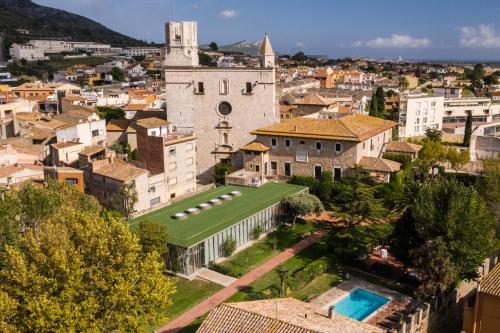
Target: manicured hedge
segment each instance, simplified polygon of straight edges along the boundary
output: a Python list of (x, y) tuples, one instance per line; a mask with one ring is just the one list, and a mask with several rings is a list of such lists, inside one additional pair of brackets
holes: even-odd
[(311, 281), (316, 277), (324, 273), (328, 270), (330, 263), (329, 259), (326, 257), (322, 257), (305, 266), (304, 268), (294, 274), (293, 278), (289, 279), (288, 284), (291, 289), (297, 289), (303, 286)]

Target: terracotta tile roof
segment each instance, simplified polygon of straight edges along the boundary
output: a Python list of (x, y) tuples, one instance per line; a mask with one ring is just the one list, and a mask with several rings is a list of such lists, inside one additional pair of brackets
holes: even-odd
[(292, 119), (263, 128), (257, 129), (251, 133), (255, 135), (283, 136), (287, 137), (314, 138), (332, 140), (359, 141), (363, 141), (390, 128), (397, 126), (395, 122), (369, 116), (354, 114), (339, 118), (331, 119), (303, 118), (301, 117)]
[(292, 105), (280, 104), (279, 106), (280, 112), (284, 113), (288, 112), (293, 109), (296, 109), (297, 107), (296, 105)]
[(358, 164), (359, 167), (365, 170), (379, 172), (385, 172), (389, 173), (399, 171), (401, 166), (401, 164), (397, 162), (385, 159), (373, 157), (369, 157), (364, 156), (360, 160)]
[(126, 111), (141, 111), (145, 110), (148, 106), (147, 104), (129, 104), (123, 109)]
[(242, 150), (248, 151), (263, 152), (270, 150), (270, 147), (268, 147), (265, 145), (259, 142), (254, 142), (249, 144), (248, 144), (240, 148)]
[(388, 152), (405, 153), (417, 153), (421, 150), (422, 146), (420, 145), (410, 143), (403, 141), (392, 141), (390, 142), (389, 142), (386, 148), (387, 153)]
[(105, 148), (95, 145), (91, 145), (93, 146), (88, 146), (83, 149), (79, 152), (79, 155), (89, 156), (105, 151)]
[(81, 143), (70, 141), (66, 142), (59, 142), (51, 144), (52, 147), (58, 149), (60, 149), (75, 146), (80, 145), (84, 145)]
[(500, 297), (500, 264), (498, 264), (481, 280), (480, 285), (480, 293)]
[(26, 169), (43, 172), (44, 167), (39, 165), (18, 165), (20, 166), (14, 165), (6, 165), (8, 166), (4, 166), (0, 167), (0, 177), (6, 177), (11, 175), (17, 172), (22, 171)]
[(167, 125), (169, 122), (165, 120), (159, 118), (153, 117), (148, 118), (138, 119), (136, 122), (137, 126), (140, 126), (144, 128), (158, 128), (158, 127)]
[(311, 304), (288, 298), (290, 299), (279, 299), (222, 304), (213, 310), (198, 329), (197, 333), (248, 333), (265, 332), (288, 333), (377, 333), (382, 331), (377, 327), (342, 316), (334, 313), (332, 319), (328, 318), (325, 311)]
[(101, 166), (94, 170), (94, 174), (100, 175), (105, 177), (110, 178), (124, 182), (134, 179), (142, 174), (146, 174), (148, 172), (144, 169), (141, 169), (129, 163), (124, 162), (119, 160), (115, 160), (115, 162), (111, 163)]
[(126, 119), (111, 119), (107, 125), (106, 128), (107, 131), (114, 132), (122, 132), (126, 131), (130, 124), (130, 120)]

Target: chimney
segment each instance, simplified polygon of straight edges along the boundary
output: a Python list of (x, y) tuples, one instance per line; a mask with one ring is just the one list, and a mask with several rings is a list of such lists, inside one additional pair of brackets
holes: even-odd
[(333, 318), (333, 314), (335, 310), (335, 305), (334, 307), (333, 305), (329, 307), (328, 310), (328, 318), (331, 319)]

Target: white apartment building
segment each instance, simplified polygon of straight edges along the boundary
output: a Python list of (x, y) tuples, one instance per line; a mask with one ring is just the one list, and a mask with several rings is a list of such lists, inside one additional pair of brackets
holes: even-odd
[(464, 127), (468, 113), (472, 113), (472, 120), (474, 125), (489, 123), (495, 121), (500, 121), (500, 103), (493, 103), (491, 99), (486, 97), (473, 97), (471, 98), (452, 98), (444, 100), (443, 127), (450, 129)]
[(15, 43), (10, 46), (9, 53), (11, 58), (17, 60), (24, 59), (28, 61), (32, 61), (43, 60), (47, 59), (45, 56), (43, 51), (30, 44), (19, 44)]
[(444, 97), (432, 97), (425, 94), (420, 94), (418, 95), (407, 95), (402, 97), (400, 101), (399, 122), (399, 138), (405, 138), (425, 135), (427, 128), (442, 130)]
[(123, 49), (123, 54), (124, 54), (129, 57), (138, 56), (146, 56), (150, 54), (158, 54), (162, 53), (160, 48), (150, 47), (133, 47), (131, 48), (127, 48)]
[(95, 112), (86, 122), (82, 121), (78, 123), (64, 126), (56, 131), (57, 142), (77, 142), (81, 143), (85, 146), (95, 145), (105, 147), (107, 138), (106, 129), (106, 123), (104, 119), (100, 119), (98, 115)]
[(36, 48), (40, 50), (44, 53), (52, 53), (71, 52), (74, 50), (72, 42), (63, 41), (59, 40), (31, 40), (30, 39), (29, 44), (33, 45)]

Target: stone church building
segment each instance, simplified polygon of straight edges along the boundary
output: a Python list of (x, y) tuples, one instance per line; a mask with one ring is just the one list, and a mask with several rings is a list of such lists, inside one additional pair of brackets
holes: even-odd
[(194, 132), (197, 138), (197, 169), (199, 179), (203, 182), (209, 181), (213, 173), (213, 166), (222, 161), (231, 161), (235, 170), (242, 167), (242, 158), (240, 148), (256, 138), (250, 132), (254, 130), (277, 122), (279, 118), (276, 105), (275, 90), (275, 55), (266, 33), (260, 52), (260, 67), (233, 67), (225, 68), (200, 66), (198, 57), (197, 22), (166, 22), (165, 73), (167, 109), (167, 119), (177, 127), (177, 131)]

